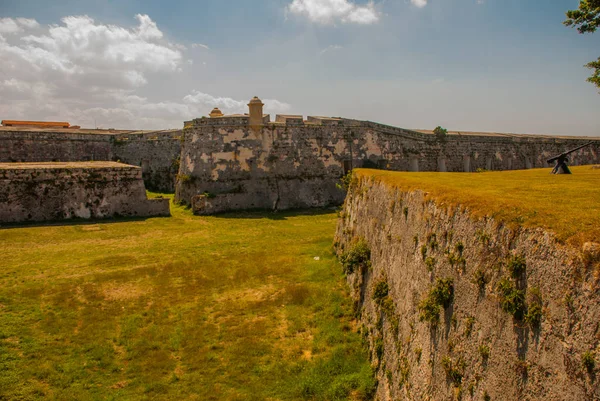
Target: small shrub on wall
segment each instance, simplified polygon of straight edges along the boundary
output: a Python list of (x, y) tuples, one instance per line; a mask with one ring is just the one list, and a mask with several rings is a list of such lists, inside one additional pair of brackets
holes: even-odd
[(354, 244), (349, 250), (341, 255), (340, 260), (344, 270), (344, 274), (351, 274), (360, 268), (370, 268), (371, 264), (370, 260), (371, 252), (369, 247), (366, 241), (362, 238), (357, 241)]
[(421, 301), (418, 307), (421, 321), (426, 321), (434, 325), (439, 321), (439, 314), (442, 307), (447, 308), (452, 303), (454, 294), (453, 279), (451, 278), (447, 278), (443, 279), (437, 279), (435, 284), (430, 290), (427, 297)]

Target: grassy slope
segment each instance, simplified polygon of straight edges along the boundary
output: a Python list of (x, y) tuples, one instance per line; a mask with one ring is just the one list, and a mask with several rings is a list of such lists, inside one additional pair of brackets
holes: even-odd
[(474, 173), (411, 173), (374, 170), (356, 170), (359, 175), (372, 176), (389, 184), (407, 190), (419, 189), (427, 192), (430, 197), (449, 205), (463, 205), (471, 209), (474, 214), (480, 216), (487, 215), (509, 224), (530, 227), (541, 227), (554, 232), (559, 240), (578, 245), (586, 241), (600, 241), (600, 169), (593, 169), (589, 166), (572, 167), (573, 175), (550, 175), (550, 169), (542, 169), (496, 172)]
[(0, 229), (0, 399), (171, 399), (238, 400), (345, 399), (350, 391), (355, 399), (373, 387), (371, 370), (358, 334), (352, 330), (351, 307), (338, 266), (330, 250), (335, 223), (334, 214), (253, 213), (204, 218), (192, 216), (190, 212), (172, 205), (173, 217), (133, 221)]

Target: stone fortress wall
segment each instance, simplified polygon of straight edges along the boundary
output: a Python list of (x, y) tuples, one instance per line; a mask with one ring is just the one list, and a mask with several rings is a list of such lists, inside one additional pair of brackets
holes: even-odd
[(147, 199), (141, 171), (139, 167), (112, 162), (81, 162), (61, 163), (0, 163), (0, 223), (37, 222), (78, 218), (86, 219), (129, 216), (142, 217), (170, 215), (168, 199)]
[(600, 138), (568, 137), (482, 133), (450, 133), (441, 140), (428, 131), (408, 130), (370, 122), (338, 118), (290, 116), (278, 115), (273, 123), (267, 115), (262, 115), (262, 107), (253, 115), (251, 100), (249, 115), (224, 116), (217, 111), (216, 115), (187, 122), (184, 132), (180, 169), (176, 189), (176, 199), (191, 205), (195, 213), (208, 214), (231, 210), (258, 208), (280, 209), (329, 206), (340, 204), (346, 194), (336, 185), (344, 174), (355, 167), (368, 167), (402, 171), (474, 172), (479, 169), (492, 170), (504, 170), (548, 167), (546, 160), (552, 156), (592, 141), (592, 145), (571, 155), (571, 164), (600, 164)]
[(179, 170), (179, 160), (181, 149), (182, 130), (168, 130), (162, 131), (123, 133), (112, 136), (111, 149), (111, 159), (120, 161), (124, 163), (141, 167), (143, 179), (148, 190), (159, 192), (171, 193), (175, 191), (176, 176)]
[(571, 164), (600, 164), (600, 138), (484, 133), (450, 132), (442, 140), (428, 131), (409, 130), (366, 121), (336, 118), (289, 115), (278, 115), (274, 121), (264, 114), (261, 99), (255, 98), (249, 102), (249, 114), (224, 116), (217, 108), (209, 116), (185, 122), (185, 128), (177, 130), (153, 131), (135, 131), (0, 127), (0, 162), (64, 162), (97, 160), (116, 161), (141, 167), (144, 183), (148, 189), (161, 192), (176, 192), (176, 200), (192, 206), (195, 213), (206, 214), (251, 208), (278, 209), (317, 207), (342, 204), (345, 194), (338, 186), (340, 178), (354, 167), (366, 167), (405, 171), (471, 172), (479, 170), (503, 170), (547, 167), (545, 159), (591, 141), (593, 145), (571, 154)]
[(23, 162), (64, 162), (87, 161), (116, 161), (141, 167), (145, 184), (148, 189), (160, 192), (175, 192), (175, 178), (179, 169), (178, 160), (181, 149), (181, 130), (149, 131), (100, 130), (72, 129), (53, 129), (49, 128), (27, 129), (11, 127), (0, 127), (0, 163)]

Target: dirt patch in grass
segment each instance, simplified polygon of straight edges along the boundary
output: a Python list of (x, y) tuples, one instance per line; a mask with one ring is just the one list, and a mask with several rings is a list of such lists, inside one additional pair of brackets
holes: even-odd
[(106, 299), (112, 301), (120, 301), (136, 299), (147, 294), (148, 290), (147, 288), (135, 283), (107, 283), (103, 285), (101, 291), (105, 298)]

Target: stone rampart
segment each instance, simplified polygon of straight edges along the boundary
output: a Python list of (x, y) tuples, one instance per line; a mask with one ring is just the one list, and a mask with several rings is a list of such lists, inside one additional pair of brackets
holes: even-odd
[(403, 171), (473, 172), (479, 170), (506, 170), (548, 167), (546, 160), (550, 157), (591, 141), (592, 145), (571, 155), (571, 165), (600, 163), (600, 138), (558, 137), (527, 135), (469, 133), (450, 133), (441, 139), (430, 133), (403, 129), (370, 122), (338, 118), (310, 117), (305, 121), (294, 115), (277, 117), (274, 123), (265, 119), (261, 129), (251, 129), (246, 116), (195, 119), (185, 127), (176, 199), (185, 203), (194, 205), (195, 212), (202, 214), (249, 208), (281, 209), (337, 205), (343, 201), (344, 193), (335, 185), (345, 173), (354, 167), (367, 167)]
[(20, 130), (16, 127), (11, 130), (0, 130), (0, 162), (66, 162), (100, 160), (107, 161), (112, 159), (111, 134), (93, 134), (55, 130)]
[(112, 162), (75, 162), (73, 163), (0, 163), (0, 223), (36, 222), (77, 218), (87, 219), (92, 218), (105, 218), (123, 216), (136, 216), (141, 217), (170, 215), (168, 199), (147, 199), (142, 176), (141, 168)]
[(21, 129), (10, 127), (0, 127), (0, 162), (64, 162), (87, 161), (117, 161), (142, 167), (144, 183), (148, 189), (160, 192), (174, 192), (176, 176), (179, 168), (179, 156), (181, 149), (181, 130), (151, 131), (90, 130), (82, 129)]
[(251, 208), (281, 209), (336, 205), (343, 201), (344, 193), (335, 186), (341, 177), (354, 167), (367, 167), (403, 171), (471, 172), (479, 170), (508, 170), (546, 167), (546, 158), (591, 141), (595, 144), (572, 154), (572, 165), (600, 163), (600, 138), (543, 136), (488, 133), (449, 133), (443, 138), (438, 138), (430, 132), (411, 130), (365, 121), (331, 117), (288, 115), (278, 115), (274, 122), (258, 108), (254, 121), (260, 122), (251, 126), (250, 115), (221, 116), (220, 111), (211, 118), (202, 118), (186, 121), (184, 130), (150, 131), (88, 130), (84, 129), (19, 129), (0, 126), (0, 162), (63, 162), (97, 160), (117, 161), (141, 167), (143, 179), (148, 189), (161, 192), (175, 192), (178, 200), (191, 205), (193, 198), (208, 192), (211, 196), (208, 202), (198, 200), (198, 213)]

